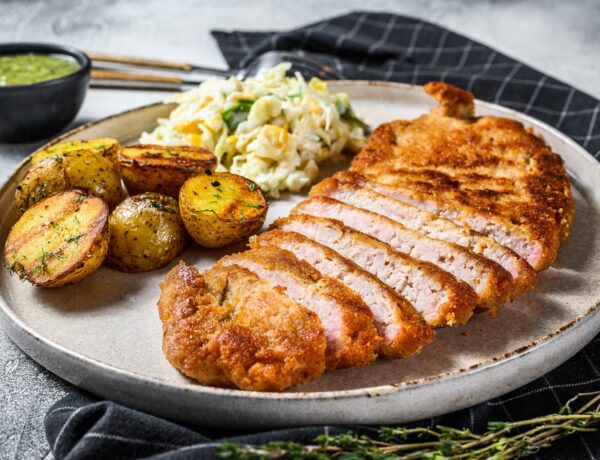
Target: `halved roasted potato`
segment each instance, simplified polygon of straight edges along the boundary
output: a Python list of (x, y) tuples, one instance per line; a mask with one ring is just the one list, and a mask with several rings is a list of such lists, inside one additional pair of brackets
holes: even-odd
[(181, 146), (136, 145), (123, 148), (119, 151), (118, 159), (122, 175), (128, 192), (132, 195), (145, 192), (156, 192), (177, 198), (181, 187), (186, 180), (193, 175), (203, 173), (208, 170), (212, 171), (217, 163), (215, 155), (210, 151), (200, 148)]
[(120, 176), (116, 166), (109, 159), (87, 151), (74, 151), (67, 154), (58, 154), (44, 159), (30, 168), (17, 187), (15, 198), (16, 207), (21, 213), (44, 198), (59, 192), (74, 189), (79, 189), (89, 194), (103, 199), (111, 210), (122, 200), (123, 193)]
[(155, 193), (145, 193), (127, 198), (111, 213), (109, 220), (110, 244), (107, 261), (109, 265), (125, 272), (141, 272), (157, 269), (167, 264), (180, 254), (189, 240), (188, 236), (180, 216), (177, 200), (171, 197)]
[(99, 155), (107, 158), (116, 164), (117, 162), (117, 154), (120, 147), (116, 139), (110, 138), (98, 138), (100, 139), (83, 140), (73, 141), (55, 144), (41, 149), (34, 153), (31, 159), (32, 164), (37, 164), (43, 159), (62, 154), (68, 154), (77, 151), (85, 151)]
[(257, 232), (263, 225), (268, 207), (268, 203), (257, 185), (250, 180), (238, 175), (227, 173), (212, 173), (198, 175), (187, 180), (180, 191), (179, 204), (181, 215), (186, 228), (190, 234), (200, 245), (211, 248), (224, 246), (238, 241)]
[(22, 279), (38, 285), (49, 287), (57, 287), (76, 282), (92, 274), (102, 263), (107, 253), (109, 240), (108, 229), (108, 208), (101, 199), (87, 195), (77, 189), (54, 195), (29, 208), (11, 229), (6, 242), (4, 255), (5, 265), (12, 273), (16, 273)]

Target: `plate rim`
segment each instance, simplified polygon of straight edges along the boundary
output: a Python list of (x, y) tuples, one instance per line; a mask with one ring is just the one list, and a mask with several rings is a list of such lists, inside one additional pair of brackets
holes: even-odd
[[(377, 394), (388, 394), (404, 390), (428, 387), (443, 381), (450, 381), (471, 376), (499, 366), (503, 366), (520, 357), (527, 355), (567, 334), (574, 333), (579, 325), (599, 313), (600, 299), (583, 313), (557, 329), (536, 340), (502, 354), (485, 360), (465, 368), (455, 369), (436, 375), (398, 383), (343, 390), (300, 392), (265, 392), (206, 386), (190, 380), (190, 383), (173, 382), (154, 376), (148, 376), (114, 366), (83, 355), (45, 337), (19, 317), (9, 305), (3, 293), (0, 289), (0, 309), (5, 319), (12, 321), (17, 328), (39, 342), (59, 353), (67, 355), (72, 359), (121, 377), (133, 380), (140, 384), (163, 388), (223, 397), (263, 399), (272, 400), (309, 400), (313, 401), (346, 399)], [(526, 122), (535, 127), (541, 127), (551, 132), (600, 173), (600, 163), (584, 148), (565, 134), (547, 123), (522, 112), (490, 102), (475, 99), (477, 108), (491, 108), (511, 118)], [(57, 143), (63, 139), (111, 119), (152, 108), (170, 104), (165, 102), (155, 102), (126, 110), (79, 126), (52, 139), (24, 158), (16, 167), (0, 188), (0, 195), (4, 195), (30, 160), (33, 154), (41, 149)], [(367, 80), (340, 80), (327, 82), (333, 86), (375, 86), (419, 92), (423, 92), (423, 86), (405, 83)], [(10, 336), (8, 328), (4, 328), (5, 332)], [(37, 360), (24, 350), (31, 359)], [(572, 176), (573, 180), (578, 181), (577, 176)]]

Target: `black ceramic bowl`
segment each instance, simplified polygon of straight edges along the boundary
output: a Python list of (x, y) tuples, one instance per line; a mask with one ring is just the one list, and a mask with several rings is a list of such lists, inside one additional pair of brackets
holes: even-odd
[(29, 53), (62, 55), (71, 57), (79, 63), (80, 68), (74, 72), (63, 77), (26, 85), (0, 86), (0, 142), (21, 142), (38, 140), (49, 137), (57, 133), (67, 126), (76, 116), (83, 102), (90, 78), (91, 62), (86, 54), (73, 48), (57, 45), (34, 43), (15, 43), (13, 44), (0, 44), (0, 55)]

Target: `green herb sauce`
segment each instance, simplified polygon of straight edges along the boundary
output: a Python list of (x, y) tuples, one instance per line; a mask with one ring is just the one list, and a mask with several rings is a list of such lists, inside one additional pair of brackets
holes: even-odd
[(0, 86), (26, 85), (54, 79), (62, 77), (72, 73), (79, 69), (80, 65), (72, 59), (66, 56), (57, 56), (42, 54), (31, 54), (20, 54), (0, 56)]

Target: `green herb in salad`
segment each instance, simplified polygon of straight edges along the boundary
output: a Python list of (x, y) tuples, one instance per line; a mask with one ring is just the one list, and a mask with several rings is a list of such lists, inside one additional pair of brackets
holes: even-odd
[(337, 104), (337, 108), (341, 118), (349, 122), (355, 123), (362, 127), (364, 130), (368, 130), (368, 125), (364, 121), (357, 117), (350, 106), (338, 100)]
[(239, 124), (247, 120), (249, 113), (254, 102), (254, 100), (240, 99), (235, 105), (228, 109), (224, 111), (221, 115), (223, 120), (226, 124), (230, 132), (235, 132)]

